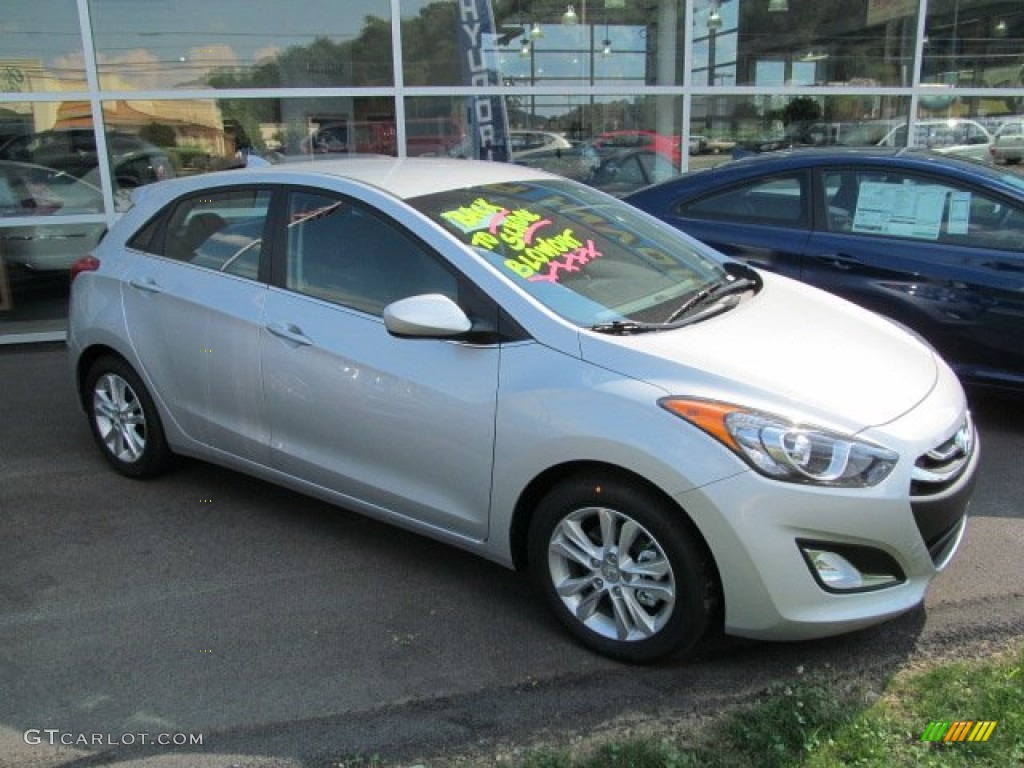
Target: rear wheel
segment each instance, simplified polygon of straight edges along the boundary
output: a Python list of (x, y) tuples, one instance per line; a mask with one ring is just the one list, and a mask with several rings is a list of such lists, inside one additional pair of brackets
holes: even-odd
[(690, 652), (705, 634), (713, 609), (715, 592), (707, 558), (682, 511), (643, 485), (626, 479), (602, 480), (588, 474), (559, 483), (538, 505), (529, 533), (529, 566), (533, 580), (555, 613), (576, 637), (600, 653), (635, 663)]
[(151, 397), (140, 378), (130, 366), (119, 358), (107, 356), (99, 359), (91, 367), (85, 379), (84, 400), (93, 436), (107, 460), (118, 472), (131, 477), (146, 477), (156, 475), (167, 467), (170, 457), (159, 416)]

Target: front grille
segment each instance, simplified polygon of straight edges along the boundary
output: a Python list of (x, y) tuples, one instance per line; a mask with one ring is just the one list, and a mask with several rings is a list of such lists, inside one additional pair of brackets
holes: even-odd
[(911, 504), (916, 524), (934, 562), (940, 566), (961, 529), (974, 484), (974, 474), (964, 482), (963, 474), (972, 466), (977, 445), (973, 424), (968, 413), (961, 426), (953, 436), (917, 459), (912, 473)]
[(973, 424), (968, 413), (958, 431), (947, 440), (921, 456), (916, 460), (912, 475), (911, 496), (923, 496), (937, 494), (954, 484), (968, 465), (973, 454), (975, 443), (975, 436)]

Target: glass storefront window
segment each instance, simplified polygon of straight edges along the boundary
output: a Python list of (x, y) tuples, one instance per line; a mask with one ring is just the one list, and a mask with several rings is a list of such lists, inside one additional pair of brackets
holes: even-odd
[(104, 102), (103, 109), (108, 132), (135, 150), (118, 154), (116, 141), (111, 141), (115, 183), (122, 189), (174, 176), (189, 175), (262, 162), (270, 163), (287, 162), (316, 156), (362, 153), (397, 155), (394, 103), (391, 97), (284, 98), (258, 98), (189, 99)]
[[(691, 112), (691, 137), (700, 136), (700, 143), (691, 150), (690, 168), (701, 167), (721, 160), (714, 157), (722, 154), (739, 155), (802, 147), (836, 145), (847, 146), (905, 146), (909, 97), (855, 95), (844, 96), (734, 96), (718, 95), (694, 97)], [(898, 132), (903, 125), (902, 137)]]
[(641, 85), (674, 85), (682, 83), (683, 42), (682, 23), (685, 7), (683, 0), (661, 0), (657, 3), (593, 0), (569, 4), (538, 0), (522, 0), (516, 3), (492, 3), (485, 0), (401, 0), (404, 77), (406, 86), (524, 84), (561, 87), (634, 84)]
[(292, 5), (254, 0), (147, 2), (139, 0), (34, 0), (0, 5), (0, 339), (21, 322), (60, 323), (66, 296), (65, 266), (87, 250), (127, 204), (130, 189), (161, 180), (235, 167), (348, 154), (472, 157), (536, 166), (616, 194), (739, 154), (813, 145), (920, 146), (990, 162), (989, 147), (999, 126), (1024, 112), (1024, 5), (1008, 0), (599, 0), (308, 0)]
[(934, 90), (920, 99), (921, 107), (934, 115), (955, 116), (985, 116), (1024, 111), (1024, 93), (1019, 92), (1008, 96), (962, 99), (954, 91), (957, 87), (1014, 89), (1020, 91), (1024, 86), (1024, 55), (1021, 48), (1021, 39), (1024, 35), (1024, 4), (993, 0), (931, 0), (928, 6), (921, 76), (921, 83)]
[(787, 87), (837, 85), (864, 87), (906, 86), (911, 84), (918, 0), (892, 0), (884, 3), (871, 0), (821, 0), (811, 3), (794, 0), (695, 0), (693, 23), (694, 50), (692, 76), (695, 85), (743, 85), (769, 87)]
[[(75, 0), (34, 0), (30, 2), (6, 2), (0, 12), (0, 94), (86, 90), (85, 65), (77, 5)], [(21, 114), (8, 112), (10, 106), (0, 103), (0, 142), (13, 131), (20, 132)]]
[[(545, 93), (492, 97), (487, 113), (493, 122), (507, 126), (507, 148), (512, 162), (537, 168), (583, 182), (619, 195), (678, 173), (686, 150), (681, 131), (682, 101), (680, 97), (620, 95), (587, 96)], [(487, 149), (476, 139), (480, 126), (473, 116), (479, 112), (474, 97), (416, 97), (406, 99), (408, 154), (426, 154), (468, 158), (483, 157)], [(417, 124), (433, 124), (429, 151), (417, 152)], [(459, 136), (455, 143), (442, 137)]]
[(385, 86), (394, 84), (389, 0), (347, 0), (342, 9), (336, 0), (303, 0), (302, 4), (255, 3), (250, 0), (177, 0), (172, 3), (142, 3), (129, 0), (89, 0), (101, 88), (110, 90), (222, 88), (335, 87)]

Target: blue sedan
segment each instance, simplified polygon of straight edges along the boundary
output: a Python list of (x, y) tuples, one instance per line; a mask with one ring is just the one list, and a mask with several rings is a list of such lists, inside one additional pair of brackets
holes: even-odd
[(884, 315), (918, 332), (945, 357), (966, 383), (1024, 390), (1024, 176), (920, 150), (811, 149), (754, 156), (690, 174), (631, 194), (624, 199), (728, 255), (822, 288)]

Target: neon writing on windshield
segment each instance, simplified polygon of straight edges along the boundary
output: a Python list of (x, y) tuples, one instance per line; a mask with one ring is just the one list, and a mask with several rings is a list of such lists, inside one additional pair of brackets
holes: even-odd
[(557, 283), (561, 272), (575, 273), (580, 271), (581, 267), (593, 260), (602, 256), (601, 252), (597, 251), (592, 240), (588, 240), (585, 245), (567, 254), (561, 261), (553, 260), (546, 265), (547, 269), (546, 274), (541, 274), (539, 270), (528, 276), (524, 275), (530, 282), (538, 282), (543, 281)]
[(552, 220), (527, 209), (512, 210), (492, 203), (480, 197), (470, 205), (442, 213), (441, 217), (467, 235), (472, 245), (491, 251), (503, 246), (516, 253), (516, 257), (505, 259), (504, 266), (521, 277), (531, 281), (557, 282), (563, 272), (578, 272), (582, 266), (602, 255), (591, 239), (583, 244), (569, 227), (548, 236), (543, 234), (552, 224)]

